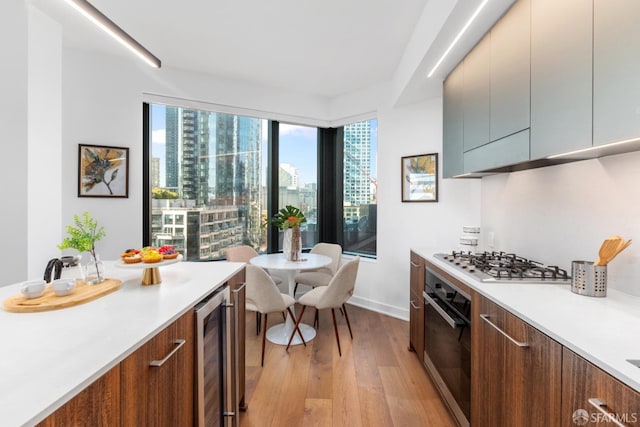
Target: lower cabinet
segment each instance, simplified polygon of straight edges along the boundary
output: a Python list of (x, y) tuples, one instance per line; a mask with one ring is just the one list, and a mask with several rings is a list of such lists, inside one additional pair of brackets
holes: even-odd
[(159, 333), (121, 363), (122, 407), (122, 424), (134, 426), (149, 425), (160, 426), (193, 425), (194, 409), (193, 391), (194, 377), (194, 311), (190, 310), (181, 317)]
[(424, 322), (425, 318), (424, 309), (424, 301), (423, 294), (425, 278), (425, 268), (424, 259), (411, 251), (410, 260), (410, 305), (409, 309), (410, 319), (410, 338), (409, 349), (416, 352), (417, 357), (422, 363), (424, 360)]
[(120, 425), (120, 404), (121, 376), (120, 365), (117, 365), (70, 400), (37, 426), (44, 427), (66, 426), (83, 427), (108, 427)]
[(477, 293), (472, 294), (472, 326), (471, 423), (474, 427), (515, 426), (560, 426), (562, 362), (562, 346), (558, 343), (520, 319)]
[[(603, 425), (635, 425), (640, 423), (640, 394), (630, 388), (565, 347), (563, 353), (563, 374), (562, 387), (563, 393), (562, 416), (562, 425), (598, 426)], [(612, 419), (616, 420), (618, 424), (614, 423)]]

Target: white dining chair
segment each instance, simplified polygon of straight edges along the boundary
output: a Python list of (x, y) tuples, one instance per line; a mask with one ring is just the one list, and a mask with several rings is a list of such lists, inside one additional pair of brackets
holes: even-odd
[[(335, 334), (340, 357), (341, 355), (341, 349), (335, 314), (335, 308), (342, 308), (347, 324), (351, 339), (353, 339), (353, 336), (345, 303), (352, 296), (355, 286), (360, 257), (356, 256), (354, 259), (344, 264), (333, 277), (327, 286), (320, 286), (313, 289), (299, 298), (298, 303), (302, 304), (302, 309), (296, 323), (296, 330), (300, 321), (307, 306), (315, 307), (316, 311), (327, 308), (331, 309)], [(288, 349), (294, 336), (292, 332), (286, 349)]]
[(316, 243), (309, 253), (324, 255), (331, 258), (331, 262), (328, 266), (313, 270), (304, 271), (295, 275), (294, 280), (295, 280), (294, 295), (295, 296), (299, 283), (313, 288), (320, 286), (327, 286), (335, 274), (339, 267), (342, 254), (342, 248), (339, 244), (325, 243)]
[[(249, 260), (259, 255), (255, 249), (247, 245), (242, 245), (231, 247), (225, 249), (225, 254), (227, 261), (234, 262), (241, 262), (248, 263)], [(256, 312), (256, 335), (260, 335), (261, 323), (261, 315), (253, 304), (246, 302), (246, 310)], [(272, 278), (277, 286), (283, 282), (280, 278), (272, 276)]]
[(306, 343), (301, 333), (295, 316), (291, 308), (295, 303), (295, 299), (288, 295), (280, 292), (270, 275), (260, 268), (249, 264), (246, 267), (246, 295), (247, 305), (252, 304), (255, 308), (257, 312), (262, 314), (263, 319), (261, 366), (264, 364), (264, 359), (268, 313), (287, 311), (295, 325), (293, 333), (298, 333), (305, 347)]

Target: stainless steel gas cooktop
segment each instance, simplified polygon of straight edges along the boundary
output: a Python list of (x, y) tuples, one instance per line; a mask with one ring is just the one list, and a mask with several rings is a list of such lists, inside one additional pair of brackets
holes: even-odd
[(506, 283), (539, 284), (571, 284), (571, 279), (566, 271), (556, 266), (546, 266), (541, 263), (510, 253), (500, 252), (484, 252), (478, 253), (454, 251), (448, 254), (442, 253), (435, 254), (434, 257), (449, 263), (454, 267), (472, 278), (483, 282)]

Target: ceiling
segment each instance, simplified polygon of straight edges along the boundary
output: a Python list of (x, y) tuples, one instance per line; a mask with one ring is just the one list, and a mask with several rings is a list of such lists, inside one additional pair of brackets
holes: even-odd
[[(161, 60), (163, 67), (192, 71), (325, 97), (332, 98), (384, 82), (397, 81), (396, 100), (413, 100), (426, 97), (440, 86), (443, 78), (514, 0), (491, 0), (477, 21), (433, 78), (427, 79), (425, 75), (479, 4), (480, 0), (234, 0), (89, 0), (92, 4)], [(137, 58), (93, 25), (62, 0), (26, 0), (60, 23), (63, 29), (63, 42), (65, 46)]]

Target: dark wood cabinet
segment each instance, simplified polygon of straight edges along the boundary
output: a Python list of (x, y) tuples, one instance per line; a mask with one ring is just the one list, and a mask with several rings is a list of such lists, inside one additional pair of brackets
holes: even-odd
[(194, 310), (189, 310), (177, 320), (161, 331), (121, 363), (122, 405), (122, 425), (149, 425), (160, 426), (193, 425), (194, 415), (193, 385), (194, 381)]
[(520, 319), (478, 293), (472, 293), (472, 390), (471, 425), (476, 427), (509, 426), (523, 425), (532, 426), (560, 426), (562, 362), (562, 346), (558, 343)]
[(613, 417), (622, 425), (634, 425), (640, 422), (640, 394), (630, 388), (568, 349), (564, 347), (563, 354), (562, 389), (563, 391), (561, 425), (585, 425), (589, 426), (608, 425), (616, 425), (608, 420), (608, 414)]
[(423, 296), (425, 277), (425, 264), (424, 259), (412, 251), (410, 257), (410, 338), (409, 349), (416, 352), (417, 357), (422, 363), (424, 360), (424, 301)]
[(244, 269), (229, 280), (230, 289), (232, 293), (237, 292), (238, 296), (238, 306), (236, 307), (237, 315), (237, 321), (236, 326), (239, 339), (237, 351), (238, 357), (238, 364), (237, 368), (238, 372), (238, 392), (239, 406), (241, 410), (246, 410), (245, 393), (245, 355), (246, 351), (245, 347), (246, 325), (245, 317), (246, 309), (246, 294), (244, 286), (245, 280), (245, 271)]
[(39, 424), (40, 427), (64, 427), (68, 426), (81, 427), (108, 427), (120, 425), (120, 389), (120, 365), (118, 364), (70, 400)]

